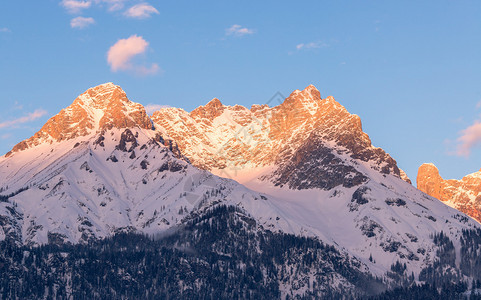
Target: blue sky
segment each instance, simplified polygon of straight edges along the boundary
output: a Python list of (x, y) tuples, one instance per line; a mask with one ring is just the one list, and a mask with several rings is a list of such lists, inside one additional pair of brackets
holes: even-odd
[(15, 144), (36, 132), (46, 120), (68, 105), (87, 88), (111, 81), (122, 86), (131, 100), (144, 104), (169, 105), (191, 110), (217, 96), (226, 105), (265, 103), (278, 91), (287, 96), (292, 91), (314, 83), (324, 97), (331, 95), (351, 112), (359, 115), (374, 144), (388, 151), (413, 180), (422, 162), (434, 162), (444, 178), (458, 178), (481, 168), (481, 126), (477, 123), (481, 118), (481, 1), (191, 1), (78, 0), (0, 1), (0, 153), (6, 153)]

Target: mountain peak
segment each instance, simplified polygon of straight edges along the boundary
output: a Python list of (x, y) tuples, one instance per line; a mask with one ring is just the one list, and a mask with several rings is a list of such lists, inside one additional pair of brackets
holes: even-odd
[(439, 174), (439, 171), (437, 167), (432, 163), (423, 163), (419, 168), (420, 171), (433, 173), (434, 172)]
[(101, 88), (103, 87), (108, 88), (106, 87), (111, 88), (116, 88), (114, 87), (120, 88), (120, 86), (116, 85), (112, 82), (108, 82), (101, 84), (93, 88)]
[(190, 115), (195, 118), (203, 118), (211, 120), (211, 121), (222, 114), (225, 108), (225, 107), (218, 98), (214, 98), (204, 106), (200, 106), (192, 111)]
[(316, 92), (320, 94), (319, 90), (313, 85), (311, 84), (307, 86), (303, 91), (303, 92), (316, 93)]
[(432, 163), (424, 163), (419, 167), (416, 181), (418, 188), (426, 193), (438, 198), (440, 197), (440, 185), (443, 181), (443, 178), (440, 176), (438, 168)]
[(432, 196), (441, 200), (445, 201), (447, 200), (444, 194), (444, 186), (445, 180), (440, 176), (438, 168), (434, 164), (430, 163), (424, 163), (419, 167), (416, 181), (417, 183), (417, 188), (422, 191)]
[(208, 102), (205, 106), (208, 107), (217, 107), (215, 108), (219, 107), (223, 106), (223, 105), (219, 99), (217, 98), (213, 98), (212, 100)]
[(290, 94), (288, 98), (285, 99), (284, 103), (288, 105), (291, 104), (295, 104), (297, 107), (298, 105), (305, 106), (310, 106), (314, 103), (314, 106), (318, 106), (315, 103), (320, 102), (318, 101), (322, 100), (321, 95), (318, 89), (313, 85), (308, 85), (305, 89), (301, 91), (299, 90), (295, 90)]
[(117, 103), (123, 103), (130, 102), (127, 97), (126, 94), (120, 86), (116, 85), (111, 82), (109, 82), (90, 88), (82, 94), (74, 101), (73, 105), (79, 102), (86, 105), (101, 109), (106, 109), (110, 105)]
[(481, 177), (475, 173), (465, 176), (460, 180), (452, 179), (446, 180), (441, 177), (437, 168), (432, 164), (424, 164), (419, 167), (417, 178), (417, 188), (427, 194), (432, 196), (461, 211), (481, 222), (481, 206), (480, 202), (481, 198)]
[(97, 131), (115, 128), (123, 128), (138, 127), (148, 129), (152, 129), (152, 122), (141, 104), (135, 103), (130, 101), (121, 87), (109, 82), (89, 89), (76, 98), (71, 105), (61, 111), (47, 121), (41, 129), (30, 138), (21, 142), (13, 147), (12, 151), (6, 154), (9, 156), (13, 153), (47, 142), (58, 142), (88, 135)]
[(314, 100), (321, 100), (321, 96), (320, 91), (312, 84), (308, 86), (300, 93)]
[(112, 82), (105, 82), (107, 83), (100, 84), (94, 87), (89, 88), (87, 91), (90, 90), (97, 90), (102, 89), (106, 90), (121, 89), (121, 87), (117, 85), (116, 85)]

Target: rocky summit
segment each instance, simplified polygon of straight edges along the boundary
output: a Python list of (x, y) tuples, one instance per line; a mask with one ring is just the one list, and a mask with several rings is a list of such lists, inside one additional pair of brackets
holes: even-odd
[(7, 155), (33, 147), (43, 143), (59, 142), (85, 136), (92, 132), (115, 128), (127, 128), (137, 126), (141, 128), (152, 129), (152, 123), (150, 119), (147, 115), (143, 106), (137, 103), (129, 101), (125, 93), (120, 87), (110, 83), (106, 83), (93, 88), (89, 89), (74, 100), (72, 104), (48, 120), (46, 124), (32, 137), (16, 145)]
[(419, 168), (417, 176), (417, 187), (422, 191), (442, 201), (448, 205), (457, 209), (465, 213), (475, 219), (481, 222), (481, 170), (477, 172), (468, 175), (459, 180), (453, 179), (445, 180), (440, 176), (438, 168), (433, 164), (422, 164)]
[[(288, 185), (292, 188), (300, 189), (322, 185), (329, 189), (340, 184), (353, 185), (340, 179), (333, 179), (329, 174), (335, 173), (344, 174), (350, 172), (355, 173), (352, 183), (360, 183), (366, 180), (351, 161), (359, 161), (367, 163), (373, 168), (385, 174), (392, 174), (409, 182), (403, 171), (399, 169), (394, 159), (382, 149), (372, 146), (369, 136), (363, 132), (360, 117), (350, 113), (332, 97), (322, 98), (320, 92), (311, 84), (303, 90), (296, 90), (281, 104), (272, 108), (265, 105), (254, 105), (249, 109), (239, 105), (225, 106), (218, 99), (214, 99), (207, 104), (196, 109), (189, 113), (179, 108), (164, 108), (152, 114), (152, 120), (163, 128), (176, 141), (184, 155), (196, 166), (224, 176), (239, 179), (238, 175), (265, 168), (264, 172), (253, 172), (261, 177), (280, 185)], [(309, 174), (317, 179), (311, 184), (313, 178), (305, 180), (302, 174)], [(329, 164), (318, 164), (319, 159), (329, 160)], [(347, 153), (348, 160), (339, 157)]]

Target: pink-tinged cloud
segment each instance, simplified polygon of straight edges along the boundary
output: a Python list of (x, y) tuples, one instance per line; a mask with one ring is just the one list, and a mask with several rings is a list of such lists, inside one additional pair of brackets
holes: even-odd
[(476, 120), (474, 124), (461, 131), (461, 136), (457, 139), (458, 143), (456, 154), (460, 156), (464, 156), (468, 157), (470, 155), (472, 148), (480, 144), (481, 144), (481, 122)]
[(133, 35), (126, 39), (121, 39), (116, 42), (113, 46), (111, 46), (107, 54), (107, 60), (113, 72), (122, 71), (132, 71), (139, 75), (151, 75), (157, 73), (160, 69), (158, 65), (154, 63), (150, 67), (140, 66), (136, 65), (132, 63), (132, 59), (136, 56), (145, 53), (148, 47), (149, 43), (140, 36)]
[(121, 39), (116, 42), (109, 50), (107, 56), (108, 63), (110, 64), (112, 71), (127, 70), (132, 68), (131, 59), (135, 56), (144, 53), (148, 47), (149, 43), (140, 36), (133, 35), (126, 39)]
[(21, 124), (33, 121), (43, 116), (47, 113), (46, 111), (41, 109), (38, 109), (33, 112), (27, 115), (13, 120), (5, 121), (0, 123), (0, 129), (3, 128), (7, 128), (15, 126)]
[(158, 10), (154, 7), (147, 3), (141, 3), (136, 5), (135, 5), (128, 9), (124, 14), (126, 16), (132, 18), (143, 19), (151, 17), (152, 14), (159, 14)]
[(252, 29), (247, 28), (237, 24), (233, 25), (229, 28), (226, 29), (226, 35), (245, 36), (243, 35), (253, 34), (255, 31)]
[(79, 13), (84, 9), (86, 9), (90, 7), (91, 5), (91, 1), (87, 1), (69, 0), (62, 0), (61, 5), (70, 13)]
[(93, 24), (95, 24), (95, 20), (93, 18), (89, 17), (84, 17), (78, 16), (80, 17), (73, 18), (70, 23), (71, 27), (73, 28), (82, 29), (87, 27)]

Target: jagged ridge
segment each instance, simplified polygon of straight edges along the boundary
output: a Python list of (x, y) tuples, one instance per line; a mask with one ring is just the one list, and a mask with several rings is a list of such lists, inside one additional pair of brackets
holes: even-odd
[(10, 152), (6, 154), (7, 157), (16, 152), (40, 145), (42, 143), (49, 143), (72, 139), (90, 134), (92, 132), (115, 128), (121, 128), (138, 127), (146, 129), (152, 129), (152, 123), (143, 106), (137, 103), (131, 102), (127, 97), (124, 91), (118, 86), (111, 83), (106, 83), (93, 88), (89, 89), (74, 100), (72, 104), (47, 121), (45, 125), (32, 137), (17, 144), (13, 148)]
[(419, 167), (417, 177), (417, 187), (422, 191), (444, 202), (448, 205), (461, 211), (481, 222), (481, 170), (477, 172), (468, 175), (459, 180), (453, 179), (445, 180), (440, 176), (438, 168), (432, 163), (424, 164)]
[[(88, 123), (86, 134), (64, 135), (63, 139), (49, 138), (48, 142), (41, 141), (0, 160), (1, 193), (7, 198), (0, 205), (0, 237), (29, 245), (48, 243), (82, 243), (124, 232), (158, 233), (185, 226), (191, 215), (203, 216), (220, 205), (236, 207), (254, 220), (259, 230), (288, 233), (318, 239), (355, 258), (371, 273), (388, 281), (395, 281), (387, 275), (392, 265), (399, 261), (418, 278), (425, 268), (435, 263), (441, 246), (433, 241), (432, 234), (440, 231), (453, 240), (462, 232), (479, 226), (463, 214), (422, 193), (401, 179), (402, 175), (394, 160), (380, 148), (373, 147), (369, 138), (363, 131), (359, 117), (351, 114), (331, 97), (324, 99), (312, 85), (302, 91), (295, 91), (280, 105), (272, 108), (257, 105), (248, 109), (241, 106), (228, 107), (215, 100), (189, 113), (180, 109), (166, 108), (154, 114), (152, 124), (149, 119), (131, 117), (131, 102), (112, 93), (98, 93), (88, 107), (110, 103), (111, 99), (119, 99), (120, 123), (106, 121), (101, 127), (102, 117), (110, 114), (89, 114), (77, 121)], [(257, 186), (251, 182), (246, 187), (234, 181), (217, 177), (205, 170), (223, 171), (231, 164), (242, 167), (249, 171), (266, 167), (271, 168), (255, 178)], [(204, 169), (195, 168), (189, 161)]]
[[(306, 165), (315, 164), (316, 154), (309, 156), (302, 154), (313, 144), (324, 144), (329, 156), (336, 157), (347, 152), (353, 161), (370, 162), (371, 167), (385, 174), (392, 174), (409, 182), (409, 178), (397, 166), (396, 161), (380, 148), (373, 147), (367, 134), (363, 132), (360, 118), (350, 113), (332, 97), (322, 99), (320, 93), (312, 84), (302, 91), (296, 90), (281, 104), (271, 108), (266, 105), (253, 105), (250, 110), (240, 105), (224, 106), (218, 99), (214, 99), (204, 106), (199, 107), (190, 113), (178, 108), (163, 108), (152, 115), (153, 121), (161, 126), (178, 143), (181, 150), (195, 166), (208, 170), (220, 175), (236, 179), (238, 171), (242, 171), (276, 165), (275, 171), (261, 177), (278, 185), (288, 184), (290, 188), (312, 188), (324, 186), (329, 188), (344, 183), (340, 181), (330, 183), (328, 177), (322, 182), (301, 183), (289, 180), (293, 174), (298, 177), (305, 173), (299, 171), (300, 164)], [(358, 172), (355, 163), (337, 159), (336, 173), (341, 170)], [(324, 173), (331, 173), (335, 170), (320, 170)], [(366, 180), (358, 179), (353, 181), (358, 184)], [(319, 170), (315, 176), (323, 176)]]

